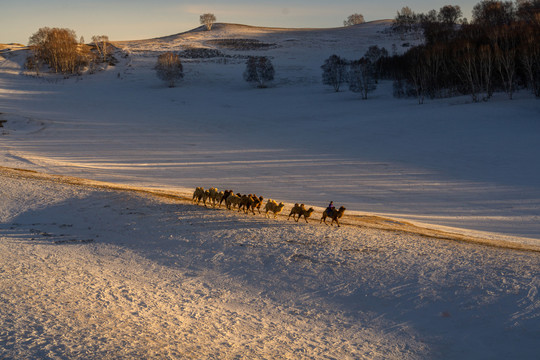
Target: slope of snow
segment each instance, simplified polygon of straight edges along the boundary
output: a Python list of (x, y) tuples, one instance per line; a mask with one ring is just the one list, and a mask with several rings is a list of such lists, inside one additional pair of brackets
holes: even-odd
[[(428, 223), (537, 239), (540, 235), (540, 170), (537, 164), (540, 108), (537, 101), (524, 93), (509, 101), (501, 94), (489, 103), (471, 104), (467, 97), (433, 101), (418, 107), (414, 99), (398, 100), (391, 97), (391, 84), (383, 81), (368, 101), (360, 101), (358, 95), (347, 91), (335, 93), (320, 83), (320, 66), (330, 54), (337, 53), (350, 59), (359, 58), (370, 45), (404, 48), (400, 45), (415, 39), (402, 39), (386, 34), (386, 22), (376, 22), (350, 28), (305, 30), (270, 29), (218, 24), (215, 31), (195, 31), (160, 39), (119, 43), (131, 56), (118, 55), (120, 64), (96, 75), (64, 80), (55, 76), (38, 79), (20, 76), (24, 55), (9, 55), (1, 65), (0, 118), (7, 121), (0, 145), (1, 165), (26, 168), (81, 177), (190, 192), (196, 186), (230, 188), (245, 193), (254, 192), (291, 203), (300, 202), (323, 208), (331, 199), (357, 213), (376, 213)], [(186, 77), (177, 88), (169, 89), (155, 77), (153, 68), (158, 52), (206, 46), (206, 40), (216, 38), (250, 38), (277, 45), (269, 49), (257, 51), (220, 50), (231, 57), (208, 59), (185, 59)], [(240, 56), (262, 53), (271, 57), (277, 72), (274, 87), (262, 90), (252, 88), (241, 79), (245, 61)]]
[[(538, 252), (519, 251), (446, 240), (457, 238), (403, 231), (405, 219), (433, 229), (536, 248), (540, 245), (539, 102), (522, 91), (512, 102), (497, 94), (489, 103), (471, 104), (467, 97), (430, 101), (419, 107), (414, 99), (398, 100), (391, 97), (391, 83), (383, 82), (367, 102), (347, 90), (336, 94), (321, 84), (320, 64), (333, 53), (352, 59), (359, 58), (373, 44), (404, 52), (403, 44), (418, 41), (386, 34), (386, 21), (346, 28), (326, 29), (272, 29), (218, 23), (211, 32), (196, 30), (163, 38), (117, 43), (119, 64), (93, 75), (64, 79), (57, 76), (29, 77), (22, 68), (26, 50), (0, 52), (0, 120), (6, 120), (0, 131), (0, 166), (24, 170), (0, 170), (0, 358), (101, 359), (105, 358), (394, 359), (436, 358), (441, 359), (536, 359), (540, 309)], [(195, 186), (226, 188), (287, 202), (287, 210), (295, 201), (317, 208), (310, 224), (198, 207), (174, 197), (153, 197), (142, 191), (120, 191), (98, 187), (85, 180), (69, 182), (26, 170), (104, 181), (125, 189), (141, 188), (167, 194), (189, 196)], [(169, 89), (156, 78), (153, 68), (158, 53), (195, 47), (218, 48), (226, 56), (208, 59), (184, 59), (185, 77), (177, 88)], [(274, 85), (266, 89), (254, 89), (242, 80), (246, 55), (269, 55), (277, 71)], [(342, 228), (316, 224), (329, 199), (348, 208)], [(265, 50), (242, 51), (220, 48), (211, 39), (252, 39), (275, 45)]]
[(189, 203), (155, 198), (133, 192), (106, 191), (2, 174), (0, 178), (1, 197), (0, 210), (0, 341), (0, 358), (102, 359), (107, 358), (200, 358), (411, 359), (428, 358), (449, 359), (508, 358), (531, 359), (536, 358), (540, 302), (538, 296), (540, 259), (536, 253), (513, 251), (364, 228), (305, 224), (194, 206)]

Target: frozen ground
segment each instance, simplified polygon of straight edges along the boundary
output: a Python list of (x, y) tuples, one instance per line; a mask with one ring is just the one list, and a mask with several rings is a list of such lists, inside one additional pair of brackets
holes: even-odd
[[(449, 359), (536, 358), (540, 333), (539, 252), (513, 251), (360, 226), (328, 227), (302, 224), (204, 209), (179, 200), (156, 198), (136, 192), (121, 192), (38, 179), (38, 174), (0, 169), (0, 332), (0, 358), (336, 358), (438, 358)], [(129, 55), (117, 65), (92, 76), (66, 79), (49, 76), (37, 79), (23, 75), (24, 51), (0, 52), (0, 120), (7, 120), (0, 130), (0, 166), (66, 175), (186, 195), (196, 186), (230, 188), (243, 193), (256, 193), (290, 204), (300, 202), (318, 207), (314, 219), (329, 200), (347, 207), (348, 215), (381, 215), (427, 223), (430, 227), (537, 248), (540, 244), (539, 102), (522, 92), (512, 102), (499, 95), (489, 103), (471, 104), (467, 97), (426, 102), (420, 107), (414, 99), (398, 100), (391, 97), (391, 84), (383, 82), (367, 102), (347, 90), (336, 94), (320, 83), (320, 66), (333, 52), (351, 59), (360, 58), (370, 44), (399, 49), (415, 39), (400, 39), (384, 33), (385, 21), (355, 27), (323, 30), (266, 29), (221, 24), (212, 32), (195, 31), (152, 40), (117, 43)], [(186, 75), (177, 88), (169, 89), (156, 78), (152, 68), (159, 52), (195, 46), (214, 46), (206, 40), (235, 37), (256, 39), (277, 45), (265, 51), (221, 50), (234, 57), (184, 61)], [(237, 55), (260, 54), (271, 56), (278, 76), (269, 89), (254, 89), (241, 80), (245, 62)]]
[(540, 259), (537, 253), (488, 247), (352, 226), (333, 228), (323, 225), (297, 223), (194, 206), (184, 201), (168, 200), (132, 192), (109, 191), (26, 178), (2, 171), (0, 182), (3, 200), (0, 204), (0, 358), (95, 359), (111, 358), (330, 359), (484, 359), (537, 359), (540, 301), (538, 296)]

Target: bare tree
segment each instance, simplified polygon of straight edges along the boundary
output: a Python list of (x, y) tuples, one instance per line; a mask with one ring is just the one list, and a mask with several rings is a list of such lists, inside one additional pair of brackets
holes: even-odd
[(93, 42), (100, 59), (101, 62), (106, 62), (108, 57), (110, 54), (110, 49), (109, 40), (108, 36), (104, 35), (97, 35), (92, 37), (92, 42)]
[(540, 98), (540, 43), (538, 37), (538, 32), (540, 28), (534, 29), (536, 28), (526, 27), (520, 31), (521, 43), (519, 50), (519, 57), (527, 78), (527, 82), (528, 86), (536, 96)]
[(400, 12), (399, 10), (393, 22), (392, 29), (397, 32), (403, 33), (411, 31), (416, 30), (419, 24), (419, 16), (412, 11), (409, 7), (403, 7)]
[(202, 15), (200, 15), (200, 23), (206, 26), (207, 30), (210, 31), (213, 25), (216, 21), (216, 18), (214, 14), (210, 13), (206, 13)]
[(371, 45), (368, 49), (364, 55), (365, 58), (370, 61), (373, 65), (375, 79), (376, 83), (380, 78), (382, 69), (381, 68), (381, 60), (389, 55), (387, 50), (384, 47), (380, 48), (376, 45)]
[(456, 46), (454, 57), (458, 71), (456, 73), (461, 79), (463, 84), (467, 86), (474, 102), (479, 102), (480, 80), (477, 58), (477, 50), (475, 44), (467, 40), (465, 40)]
[(513, 2), (509, 1), (489, 0), (484, 0), (474, 6), (472, 14), (473, 16), (473, 23), (480, 24), (486, 26), (492, 26), (509, 25), (514, 21), (516, 14), (515, 8)]
[(412, 18), (416, 15), (415, 14), (408, 6), (404, 6), (398, 13), (399, 16), (403, 16), (408, 18)]
[(158, 56), (157, 64), (156, 64), (155, 68), (158, 78), (168, 83), (169, 87), (174, 87), (176, 81), (183, 78), (183, 67), (181, 63), (179, 55), (171, 52), (167, 52)]
[(517, 40), (515, 34), (514, 27), (509, 25), (504, 25), (497, 28), (491, 33), (494, 46), (495, 62), (503, 83), (504, 89), (510, 99), (512, 99), (514, 90), (514, 85), (516, 74), (516, 69)]
[(440, 8), (437, 18), (438, 17), (439, 22), (452, 26), (458, 24), (459, 21), (462, 17), (462, 12), (460, 6), (457, 6), (447, 5)]
[(347, 81), (347, 61), (334, 54), (335, 55), (330, 56), (321, 67), (323, 70), (322, 78), (323, 76), (323, 84), (332, 86), (336, 92), (339, 92), (341, 85)]
[(523, 21), (529, 24), (536, 23), (536, 25), (540, 25), (540, 0), (517, 0), (516, 3), (517, 7), (517, 11), (516, 13), (518, 18)]
[[(434, 18), (434, 11), (416, 16), (423, 28), (425, 40), (424, 45), (413, 47), (403, 55), (396, 55), (381, 62), (382, 73), (395, 78), (397, 96), (416, 93), (421, 102), (422, 96), (451, 96), (457, 94), (470, 94), (474, 102), (489, 99), (495, 91), (504, 90), (510, 99), (518, 86), (526, 86), (540, 99), (540, 0), (519, 0), (515, 1), (482, 0), (474, 7), (472, 24), (461, 18), (461, 9), (456, 6), (444, 6)], [(415, 17), (411, 10), (405, 7), (398, 15), (395, 26), (407, 24), (407, 20)], [(405, 89), (405, 84), (412, 87)]]
[(48, 64), (51, 69), (57, 73), (70, 74), (75, 74), (80, 72), (83, 67), (87, 65), (89, 58), (84, 44), (79, 44), (74, 31), (69, 29), (59, 28), (51, 28), (45, 27), (40, 29), (29, 38), (29, 45), (33, 52), (36, 66), (42, 63)]
[(425, 92), (432, 98), (439, 96), (442, 92), (441, 75), (445, 68), (445, 49), (440, 43), (425, 49), (423, 53), (423, 61), (424, 67), (423, 72), (425, 79)]
[(354, 13), (356, 14), (349, 15), (347, 19), (343, 22), (344, 26), (350, 26), (360, 24), (365, 22), (364, 18), (365, 17), (361, 14)]
[(492, 46), (489, 44), (483, 44), (478, 47), (477, 52), (477, 57), (479, 72), (479, 87), (481, 92), (482, 90), (485, 94), (482, 99), (482, 100), (486, 101), (492, 97), (493, 93), (493, 72), (495, 65), (493, 50)]
[(38, 75), (41, 67), (42, 63), (48, 63), (48, 53), (47, 49), (45, 45), (48, 37), (51, 31), (50, 27), (42, 27), (29, 38), (29, 46), (32, 51), (33, 55), (26, 60), (26, 67), (31, 70), (35, 70)]
[(359, 60), (352, 62), (351, 65), (348, 77), (349, 87), (350, 91), (361, 93), (362, 99), (366, 100), (368, 98), (368, 94), (376, 89), (375, 75), (374, 66), (372, 62), (364, 57)]
[(275, 71), (270, 59), (264, 56), (250, 56), (246, 63), (246, 68), (243, 75), (245, 80), (249, 82), (257, 83), (259, 88), (264, 88), (267, 86), (266, 83), (274, 79)]
[(408, 58), (408, 75), (411, 82), (414, 87), (414, 91), (418, 100), (419, 104), (423, 104), (427, 92), (428, 84), (428, 67), (426, 63), (425, 49), (420, 46), (411, 49), (407, 54)]

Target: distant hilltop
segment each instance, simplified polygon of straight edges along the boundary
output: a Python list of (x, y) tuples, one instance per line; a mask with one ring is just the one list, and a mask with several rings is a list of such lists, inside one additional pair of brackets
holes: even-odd
[(11, 49), (18, 48), (22, 48), (26, 47), (25, 45), (17, 43), (10, 43), (8, 44), (0, 44), (0, 50)]
[(169, 41), (190, 36), (210, 38), (230, 37), (263, 34), (271, 35), (272, 34), (281, 34), (305, 32), (321, 33), (322, 32), (348, 32), (355, 29), (377, 26), (390, 26), (394, 20), (388, 19), (383, 19), (345, 27), (321, 28), (292, 28), (270, 27), (257, 26), (231, 23), (215, 23), (211, 30), (207, 30), (205, 25), (183, 32), (154, 38), (133, 40), (112, 41), (116, 43), (122, 43), (144, 41)]

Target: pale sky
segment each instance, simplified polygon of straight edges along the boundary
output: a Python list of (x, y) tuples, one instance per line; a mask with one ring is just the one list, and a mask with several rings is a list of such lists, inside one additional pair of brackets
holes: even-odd
[(92, 35), (108, 35), (110, 40), (137, 40), (170, 35), (186, 31), (200, 26), (199, 15), (209, 12), (215, 14), (218, 22), (235, 23), (258, 26), (287, 27), (306, 27), (317, 28), (340, 27), (349, 15), (355, 13), (363, 14), (366, 21), (394, 18), (398, 10), (407, 5), (415, 12), (426, 12), (432, 9), (438, 10), (445, 5), (459, 5), (465, 17), (470, 19), (472, 7), (480, 1), (439, 1), (417, 0), (405, 1), (391, 0), (387, 1), (367, 0), (277, 0), (267, 1), (245, 0), (211, 0), (193, 1), (169, 0), (0, 0), (0, 43), (28, 43), (28, 38), (41, 27), (60, 27), (74, 30), (78, 37), (83, 36), (86, 42), (90, 42)]

